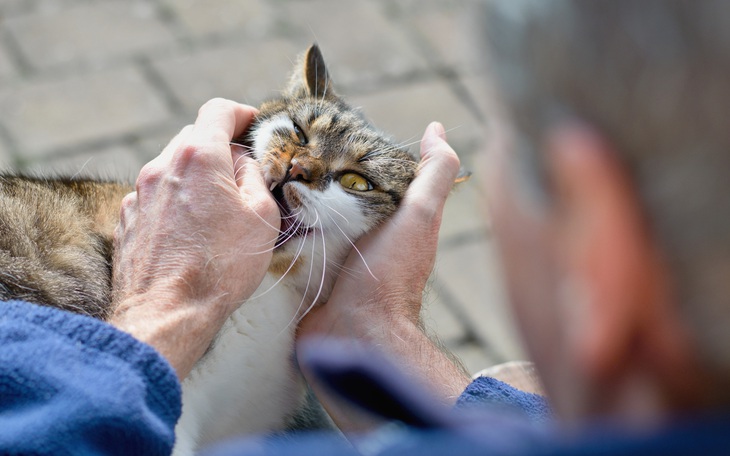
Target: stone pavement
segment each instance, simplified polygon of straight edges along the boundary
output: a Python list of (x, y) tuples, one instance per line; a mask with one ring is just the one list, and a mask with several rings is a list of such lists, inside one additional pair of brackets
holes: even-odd
[(5, 169), (114, 177), (133, 180), (143, 164), (155, 156), (180, 128), (193, 121), (198, 107), (210, 97), (226, 97), (254, 105), (275, 94), (285, 83), (293, 61), (313, 40), (320, 44), (339, 92), (362, 109), (374, 123), (417, 151), (417, 141), (430, 121), (439, 120), (445, 125), (451, 143), (475, 177), (455, 191), (446, 208), (438, 261), (426, 302), (426, 321), (472, 372), (502, 361), (522, 358), (505, 301), (479, 184), (480, 170), (476, 161), (484, 128), (480, 79), (484, 69), (473, 61), (466, 10), (461, 2), (421, 0), (0, 0), (0, 161)]

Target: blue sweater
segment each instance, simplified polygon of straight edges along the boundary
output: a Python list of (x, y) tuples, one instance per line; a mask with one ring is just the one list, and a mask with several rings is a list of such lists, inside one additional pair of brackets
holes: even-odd
[(176, 374), (166, 361), (150, 347), (102, 322), (86, 317), (21, 302), (0, 302), (0, 454), (87, 455), (170, 455), (174, 440), (174, 426), (181, 413), (181, 393)]
[[(98, 320), (21, 302), (0, 302), (0, 455), (28, 455), (145, 455), (170, 454), (174, 441), (174, 426), (181, 413), (181, 391), (176, 375), (167, 362), (150, 347)], [(392, 423), (351, 443), (327, 433), (232, 441), (209, 450), (209, 455), (353, 455), (362, 453), (383, 455), (504, 454), (543, 455), (678, 454), (730, 454), (730, 416), (724, 414), (676, 423), (656, 432), (641, 435), (597, 425), (567, 440), (551, 428), (549, 408), (542, 397), (521, 392), (493, 379), (481, 378), (472, 383), (458, 400), (456, 409), (443, 409), (384, 360), (337, 346), (319, 347), (300, 356), (332, 391)]]

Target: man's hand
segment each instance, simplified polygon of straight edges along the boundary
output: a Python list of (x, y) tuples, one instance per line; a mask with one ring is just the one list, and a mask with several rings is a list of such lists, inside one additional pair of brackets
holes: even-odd
[(116, 310), (109, 322), (150, 344), (167, 357), (181, 378), (185, 377), (205, 351), (224, 322), (258, 287), (268, 267), (279, 228), (279, 213), (275, 202), (266, 188), (258, 164), (236, 148), (233, 152), (229, 142), (244, 132), (256, 113), (255, 108), (216, 98), (203, 106), (194, 125), (184, 128), (156, 158), (142, 169), (136, 183), (136, 191), (123, 199), (120, 223), (115, 233), (115, 253), (113, 269), (113, 291)]
[[(378, 347), (397, 359), (414, 378), (419, 378), (446, 403), (452, 403), (468, 383), (468, 377), (441, 352), (421, 330), (419, 320), (423, 291), (434, 265), (439, 231), (444, 203), (452, 187), (459, 168), (458, 157), (446, 142), (443, 126), (433, 122), (427, 129), (421, 144), (421, 162), (416, 178), (410, 186), (400, 208), (392, 218), (376, 231), (367, 235), (356, 244), (357, 250), (350, 254), (343, 269), (348, 273), (340, 275), (326, 304), (314, 310), (303, 319), (298, 332), (299, 339), (309, 336), (347, 338), (355, 338)], [(321, 391), (316, 392), (340, 426), (346, 428), (359, 427), (344, 413), (340, 413)]]

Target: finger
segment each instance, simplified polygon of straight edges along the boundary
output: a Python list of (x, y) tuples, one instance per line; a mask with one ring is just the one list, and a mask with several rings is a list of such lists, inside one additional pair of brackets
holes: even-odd
[(223, 142), (228, 143), (235, 137), (240, 136), (246, 130), (253, 120), (257, 112), (255, 108), (228, 100), (220, 98), (216, 98), (205, 103), (200, 109), (195, 124), (195, 133), (199, 140), (204, 144), (208, 141), (215, 143)]
[(245, 185), (249, 187), (251, 191), (265, 191), (266, 189), (262, 171), (257, 161), (247, 154), (234, 154), (234, 167), (236, 182), (239, 188), (243, 187)]
[(117, 228), (123, 231), (133, 223), (138, 209), (138, 205), (137, 192), (131, 192), (122, 199), (120, 210), (120, 219)]
[(457, 155), (445, 140), (445, 131), (439, 122), (433, 122), (428, 126), (421, 142), (421, 161), (418, 168), (416, 177), (409, 187), (406, 196), (410, 201), (418, 200), (424, 203), (443, 203), (451, 191), (455, 178), (459, 170), (460, 164)]

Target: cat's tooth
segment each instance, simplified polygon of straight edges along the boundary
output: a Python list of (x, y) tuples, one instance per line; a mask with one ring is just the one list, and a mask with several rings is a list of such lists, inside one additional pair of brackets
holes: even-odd
[(274, 191), (273, 190), (277, 185), (277, 183), (276, 182), (272, 182), (272, 183), (269, 189), (270, 191)]

